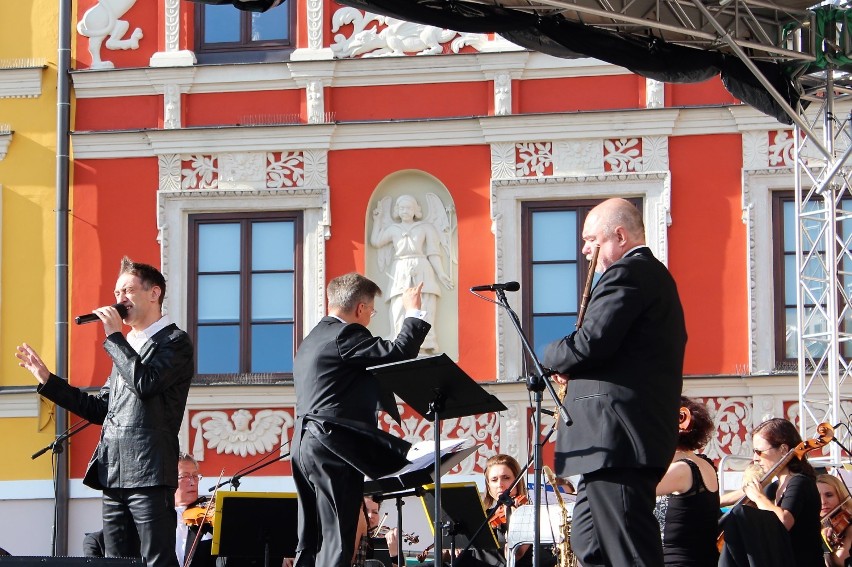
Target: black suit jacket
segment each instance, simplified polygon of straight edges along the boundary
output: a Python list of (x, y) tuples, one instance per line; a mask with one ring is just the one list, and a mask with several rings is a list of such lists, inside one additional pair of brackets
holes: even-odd
[(409, 444), (377, 429), (377, 407), (379, 399), (379, 386), (376, 377), (366, 369), (372, 366), (415, 358), (430, 328), (427, 322), (414, 318), (406, 318), (399, 334), (393, 342), (372, 335), (366, 327), (356, 323), (344, 323), (331, 315), (323, 318), (301, 343), (294, 361), (294, 379), (297, 403), (297, 419), (291, 452), (297, 456), (304, 423), (329, 450), (371, 478), (391, 473), (407, 462), (403, 457)]
[(602, 275), (591, 296), (582, 328), (545, 348), (543, 365), (570, 376), (565, 406), (575, 424), (566, 428), (561, 422), (556, 449), (556, 468), (560, 475), (580, 474), (611, 467), (650, 467), (664, 469), (670, 464), (677, 442), (679, 398), (682, 387), (682, 371), (686, 337), (684, 317), (675, 282), (664, 265), (655, 259), (648, 248), (642, 247), (613, 263)]
[(90, 395), (54, 375), (37, 388), (38, 393), (70, 411), (96, 424), (102, 424), (100, 439), (88, 466), (83, 483), (94, 489), (164, 486), (177, 487), (178, 435), (194, 370), (193, 347), (188, 335), (174, 324), (170, 324), (150, 338), (137, 353), (119, 331), (110, 335), (104, 340), (104, 348), (113, 360), (112, 373), (97, 395)]

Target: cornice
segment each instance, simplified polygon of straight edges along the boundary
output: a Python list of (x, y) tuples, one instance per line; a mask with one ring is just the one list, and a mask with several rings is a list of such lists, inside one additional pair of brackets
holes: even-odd
[[(72, 134), (76, 159), (104, 159), (126, 157), (150, 157), (155, 155), (244, 151), (264, 151), (272, 147), (281, 150), (315, 149), (330, 150), (411, 147), (431, 147), (509, 143), (523, 141), (692, 135), (698, 133), (739, 132), (729, 112), (727, 121), (719, 119), (727, 112), (723, 107), (706, 110), (702, 109), (644, 109), (554, 114), (494, 116), (485, 117), (268, 126), (239, 126), (187, 128), (183, 129), (98, 132), (76, 132)], [(712, 122), (711, 117), (717, 117), (719, 124)]]
[(18, 391), (0, 391), (0, 418), (37, 417), (40, 397), (35, 393), (34, 388), (29, 388)]
[(632, 110), (583, 112), (556, 114), (492, 116), (479, 118), (485, 140), (489, 143), (509, 143), (521, 140), (528, 140), (610, 138), (649, 136), (668, 136), (672, 134), (674, 125), (682, 110), (676, 109), (630, 109)]
[(42, 79), (43, 71), (47, 66), (37, 66), (33, 67), (7, 68), (0, 67), (0, 98), (35, 98), (41, 96), (42, 86)]
[(71, 73), (77, 99), (153, 95), (162, 92), (162, 84), (175, 82), (184, 86), (183, 93), (243, 92), (302, 88), (307, 80), (319, 79), (334, 87), (346, 87), (464, 82), (490, 80), (498, 70), (510, 72), (513, 78), (532, 79), (583, 77), (628, 74), (626, 69), (591, 59), (565, 59), (524, 51), (408, 57), (363, 58), (221, 65), (200, 65), (182, 67), (82, 70)]

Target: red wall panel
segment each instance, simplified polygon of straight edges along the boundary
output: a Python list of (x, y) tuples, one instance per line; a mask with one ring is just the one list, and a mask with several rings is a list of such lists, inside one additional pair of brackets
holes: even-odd
[(185, 127), (220, 125), (232, 125), (258, 123), (296, 123), (305, 121), (300, 120), (303, 91), (295, 89), (280, 91), (263, 91), (228, 93), (190, 94), (185, 97)]
[(161, 127), (163, 98), (152, 94), (151, 96), (141, 96), (114, 98), (77, 99), (76, 103), (74, 127), (75, 131), (86, 131), (151, 129)]
[(685, 313), (689, 337), (686, 352), (684, 374), (732, 374), (748, 361), (747, 265), (743, 260), (747, 253), (746, 230), (741, 221), (741, 136), (731, 135), (694, 136), (669, 138), (670, 161), (672, 174), (672, 225), (669, 229), (669, 264), (678, 286)]
[(644, 88), (644, 79), (634, 75), (616, 75), (612, 76), (581, 77), (558, 79), (543, 79), (514, 81), (514, 94), (518, 100), (518, 113), (570, 112), (587, 110), (626, 109), (638, 108), (644, 105), (644, 100), (640, 100), (640, 87)]
[[(128, 31), (124, 34), (123, 39), (129, 39), (137, 27), (142, 30), (143, 36), (139, 41), (139, 49), (114, 50), (108, 49), (104, 40), (99, 52), (102, 61), (112, 61), (115, 68), (148, 67), (152, 55), (161, 48), (159, 37), (164, 26), (159, 20), (157, 7), (159, 2), (148, 1), (144, 2), (137, 2), (124, 14), (115, 14), (116, 18), (129, 24)], [(89, 39), (75, 31), (76, 43), (76, 61), (71, 64), (77, 69), (90, 68), (92, 61), (92, 57), (89, 51)], [(77, 10), (77, 22), (81, 21), (86, 11), (99, 4), (98, 0), (79, 0)], [(94, 13), (90, 16), (93, 26), (101, 21), (100, 14)], [(104, 9), (99, 6), (96, 10)]]
[(334, 113), (333, 119), (338, 121), (387, 120), (450, 117), (481, 116), (487, 114), (493, 94), (492, 83), (484, 81), (475, 83), (449, 83), (437, 84), (360, 87), (346, 87), (329, 89), (326, 93), (327, 108)]
[(665, 106), (670, 107), (733, 104), (740, 102), (725, 89), (720, 77), (716, 76), (706, 81), (698, 83), (665, 84)]

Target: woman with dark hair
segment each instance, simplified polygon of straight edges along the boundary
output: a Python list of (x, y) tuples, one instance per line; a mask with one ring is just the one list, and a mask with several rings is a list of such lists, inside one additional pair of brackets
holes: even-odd
[[(788, 531), (797, 567), (824, 567), (820, 520), (820, 496), (817, 488), (815, 471), (804, 456), (800, 459), (794, 455), (791, 460), (773, 473), (776, 480), (762, 490), (758, 478), (744, 486), (745, 495), (760, 509), (773, 512), (783, 524)], [(786, 419), (774, 418), (762, 422), (753, 432), (753, 460), (767, 473), (774, 467), (794, 448), (800, 444), (802, 440), (795, 426)]]
[(716, 545), (717, 524), (720, 513), (718, 480), (715, 467), (710, 459), (697, 451), (707, 444), (715, 430), (713, 421), (704, 405), (687, 397), (681, 396), (678, 445), (673, 460), (663, 478), (657, 486), (657, 499), (655, 514), (660, 525), (665, 565), (670, 566), (685, 566), (716, 567), (719, 556)]

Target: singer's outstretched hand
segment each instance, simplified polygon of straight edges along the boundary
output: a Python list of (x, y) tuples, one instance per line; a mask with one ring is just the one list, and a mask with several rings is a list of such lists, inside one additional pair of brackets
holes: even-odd
[(105, 335), (108, 336), (116, 332), (121, 332), (123, 323), (122, 319), (115, 307), (111, 306), (106, 306), (95, 309), (93, 312), (100, 318), (103, 323)]
[(26, 343), (18, 346), (15, 355), (20, 361), (18, 365), (28, 370), (33, 374), (40, 384), (44, 384), (49, 377), (50, 372), (35, 350)]

